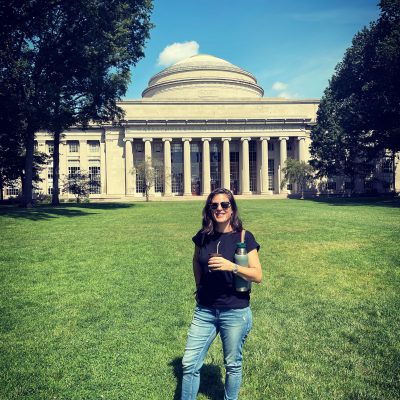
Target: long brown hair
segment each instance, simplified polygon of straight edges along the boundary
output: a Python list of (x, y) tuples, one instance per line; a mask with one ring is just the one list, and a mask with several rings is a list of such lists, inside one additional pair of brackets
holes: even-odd
[(202, 214), (202, 228), (201, 233), (208, 235), (212, 235), (215, 231), (215, 222), (212, 216), (210, 205), (214, 196), (220, 194), (225, 194), (228, 198), (231, 205), (232, 213), (230, 220), (230, 224), (234, 232), (242, 231), (242, 223), (238, 216), (238, 211), (236, 203), (233, 195), (231, 191), (227, 189), (223, 188), (217, 188), (210, 193), (207, 198), (206, 203), (203, 209)]

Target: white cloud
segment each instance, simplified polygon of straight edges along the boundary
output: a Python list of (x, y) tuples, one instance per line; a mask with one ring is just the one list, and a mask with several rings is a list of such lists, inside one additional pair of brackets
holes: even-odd
[(281, 91), (287, 89), (288, 85), (282, 82), (278, 81), (276, 82), (272, 85), (272, 89), (276, 91)]
[(198, 54), (199, 50), (199, 44), (195, 41), (190, 41), (188, 42), (176, 43), (166, 46), (159, 56), (157, 61), (158, 65), (163, 66), (168, 66), (182, 60), (194, 55)]
[(287, 91), (282, 91), (284, 92), (280, 92), (277, 97), (284, 98), (288, 99), (297, 98), (299, 97), (297, 93), (291, 93)]

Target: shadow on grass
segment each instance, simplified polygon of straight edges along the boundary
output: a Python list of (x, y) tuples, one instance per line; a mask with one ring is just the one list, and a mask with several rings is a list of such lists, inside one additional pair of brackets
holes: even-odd
[[(221, 400), (224, 396), (224, 384), (223, 386), (221, 371), (219, 367), (215, 365), (204, 365), (201, 369), (201, 378), (199, 392), (205, 395), (211, 400)], [(182, 374), (182, 358), (176, 358), (169, 364), (173, 367), (175, 376), (177, 380), (177, 384), (173, 400), (180, 400), (181, 396)]]
[(128, 208), (137, 207), (137, 204), (129, 203), (130, 204), (118, 203), (89, 203), (85, 204), (68, 203), (53, 207), (48, 205), (41, 205), (29, 209), (21, 208), (15, 205), (0, 206), (0, 216), (17, 219), (26, 219), (34, 221), (47, 220), (63, 217), (71, 218), (72, 217), (78, 217), (96, 214), (96, 212), (92, 212), (92, 210), (114, 210), (124, 208)]
[[(362, 206), (381, 207), (400, 208), (400, 197), (395, 197), (392, 196), (388, 197), (326, 197), (306, 198), (305, 200), (314, 202), (327, 204), (333, 206)], [(298, 199), (300, 201), (304, 201), (302, 200)]]

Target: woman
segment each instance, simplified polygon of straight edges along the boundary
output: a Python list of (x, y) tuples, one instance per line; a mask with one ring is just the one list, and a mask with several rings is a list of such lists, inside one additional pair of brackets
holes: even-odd
[[(226, 189), (215, 189), (208, 197), (203, 212), (202, 228), (192, 239), (195, 245), (193, 260), (193, 270), (197, 290), (196, 295), (197, 304), (189, 332), (183, 360), (182, 400), (191, 400), (196, 398), (200, 382), (200, 370), (207, 352), (212, 342), (219, 332), (222, 341), (224, 357), (224, 363), (226, 371), (224, 400), (233, 400), (238, 398), (242, 376), (242, 350), (243, 344), (252, 326), (252, 315), (249, 306), (250, 292), (239, 292), (234, 289), (234, 274), (253, 282), (260, 283), (262, 278), (262, 272), (258, 254), (259, 246), (254, 237), (249, 231), (245, 231), (245, 240), (248, 253), (248, 267), (239, 266), (234, 263), (234, 255), (237, 243), (241, 241), (242, 224), (238, 216), (237, 206), (232, 193)], [(219, 253), (219, 256), (209, 257), (210, 253)]]

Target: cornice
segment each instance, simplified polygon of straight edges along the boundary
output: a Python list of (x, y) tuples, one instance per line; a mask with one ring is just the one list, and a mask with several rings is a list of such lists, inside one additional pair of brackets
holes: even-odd
[(195, 99), (191, 98), (175, 99), (164, 99), (142, 98), (144, 99), (123, 100), (116, 103), (119, 105), (141, 105), (145, 106), (168, 105), (231, 105), (244, 104), (249, 105), (272, 104), (314, 104), (319, 105), (321, 99), (289, 99), (269, 98), (247, 99), (249, 98), (221, 99)]
[(186, 120), (177, 119), (169, 120), (165, 119), (153, 120), (127, 120), (122, 123), (124, 127), (130, 127), (131, 125), (138, 126), (200, 126), (219, 125), (217, 126), (226, 125), (260, 125), (283, 124), (313, 124), (311, 118), (295, 117), (288, 118), (279, 118), (257, 119), (202, 119), (196, 120), (192, 119)]
[(249, 72), (238, 67), (232, 66), (208, 66), (206, 65), (202, 66), (196, 65), (190, 66), (177, 66), (168, 68), (154, 75), (149, 81), (148, 86), (150, 87), (155, 80), (163, 78), (163, 77), (184, 72), (193, 71), (224, 71), (236, 73), (245, 75), (257, 82), (257, 80), (254, 75)]
[(237, 79), (221, 78), (190, 78), (174, 81), (170, 81), (158, 83), (147, 88), (142, 92), (142, 98), (148, 93), (152, 91), (158, 91), (169, 88), (174, 87), (189, 86), (193, 86), (211, 84), (218, 84), (224, 86), (239, 86), (245, 89), (250, 89), (258, 93), (262, 98), (264, 91), (260, 86), (255, 83), (250, 82)]

